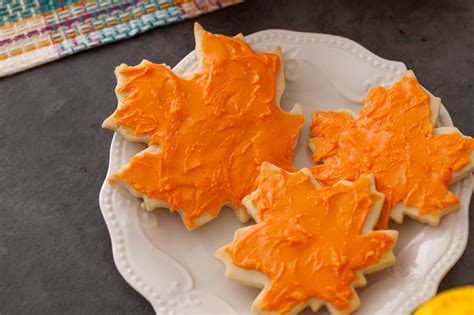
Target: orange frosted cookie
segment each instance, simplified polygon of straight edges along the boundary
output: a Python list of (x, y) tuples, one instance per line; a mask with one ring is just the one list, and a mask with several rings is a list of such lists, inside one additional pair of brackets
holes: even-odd
[(315, 163), (322, 163), (310, 168), (317, 180), (324, 185), (330, 185), (342, 179), (353, 181), (365, 174), (374, 173), (377, 190), (385, 194), (386, 199), (377, 228), (386, 229), (390, 218), (401, 224), (405, 214), (421, 222), (437, 225), (443, 215), (458, 208), (459, 201), (455, 194), (448, 191), (448, 186), (468, 175), (474, 169), (474, 139), (464, 136), (454, 127), (434, 128), (440, 105), (440, 99), (428, 95), (419, 84), (411, 70), (389, 89), (378, 87), (371, 88), (363, 103), (363, 107), (358, 116), (345, 110), (337, 112), (316, 112), (313, 117), (310, 133), (310, 145)]
[(328, 187), (320, 188), (309, 170), (303, 169), (295, 173), (289, 173), (269, 163), (264, 163), (261, 168), (256, 190), (242, 201), (257, 224), (237, 230), (233, 241), (216, 251), (216, 257), (226, 265), (226, 276), (243, 284), (263, 289), (252, 305), (252, 310), (259, 314), (295, 314), (309, 306), (315, 311), (325, 304), (332, 314), (346, 314), (358, 308), (360, 303), (354, 288), (366, 285), (364, 274), (376, 271), (391, 265), (396, 261), (392, 251), (398, 235), (396, 231), (372, 231), (373, 227), (377, 221), (384, 201), (383, 194), (376, 192), (372, 176), (362, 177), (353, 183), (344, 181)]
[(193, 229), (216, 217), (223, 206), (228, 205), (232, 207), (241, 221), (249, 220), (249, 216), (241, 204), (242, 198), (253, 190), (260, 165), (264, 161), (269, 161), (287, 170), (293, 170), (292, 151), (304, 121), (300, 106), (295, 106), (291, 113), (283, 112), (278, 105), (284, 88), (283, 68), (278, 48), (272, 53), (255, 53), (245, 42), (242, 36), (232, 38), (207, 32), (195, 23), (196, 54), (198, 61), (198, 70), (179, 77), (166, 66), (145, 61), (134, 67), (123, 65), (116, 68), (118, 109), (104, 121), (103, 127), (115, 130), (128, 140), (147, 143), (148, 148), (132, 158), (127, 166), (111, 176), (109, 182), (127, 189), (134, 195), (144, 199), (143, 206), (148, 210), (165, 207), (180, 214), (187, 228)]

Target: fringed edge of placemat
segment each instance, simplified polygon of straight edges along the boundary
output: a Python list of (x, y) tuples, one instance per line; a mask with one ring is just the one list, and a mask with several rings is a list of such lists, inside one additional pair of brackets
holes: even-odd
[(157, 27), (174, 23), (198, 16), (243, 1), (241, 0), (174, 0), (139, 0), (117, 1), (112, 0), (104, 1), (76, 1), (72, 0), (66, 5), (58, 5), (56, 1), (52, 1), (53, 5), (29, 0), (23, 0), (16, 3), (14, 7), (0, 8), (1, 13), (4, 18), (0, 27), (0, 77), (10, 75), (84, 50), (131, 37)]

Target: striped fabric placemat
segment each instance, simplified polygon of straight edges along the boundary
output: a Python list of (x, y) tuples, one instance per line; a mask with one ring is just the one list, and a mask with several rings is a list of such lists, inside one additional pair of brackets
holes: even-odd
[(12, 74), (87, 49), (111, 42), (131, 37), (137, 34), (159, 26), (177, 22), (219, 9), (242, 1), (239, 0), (107, 0), (0, 0), (0, 77)]

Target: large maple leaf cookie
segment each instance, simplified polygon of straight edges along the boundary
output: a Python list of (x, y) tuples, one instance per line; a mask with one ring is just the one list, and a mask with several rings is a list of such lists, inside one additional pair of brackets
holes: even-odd
[(310, 147), (313, 152), (313, 160), (317, 163), (323, 163), (310, 168), (316, 178), (322, 185), (330, 185), (342, 179), (353, 181), (363, 174), (374, 173), (377, 190), (385, 194), (386, 200), (377, 228), (386, 229), (390, 217), (397, 222), (402, 223), (405, 214), (421, 222), (437, 225), (442, 216), (459, 207), (459, 199), (448, 189), (449, 185), (463, 178), (474, 169), (474, 140), (461, 134), (455, 127), (434, 128), (440, 105), (440, 99), (427, 94), (419, 84), (411, 70), (389, 89), (380, 87), (372, 88), (365, 99), (359, 115), (343, 110), (336, 112), (316, 112), (313, 117), (310, 133)]
[(122, 65), (116, 68), (118, 108), (104, 123), (103, 127), (115, 130), (130, 141), (145, 142), (150, 148), (133, 157), (127, 166), (110, 177), (109, 182), (126, 188), (134, 195), (144, 199), (143, 205), (148, 211), (163, 206), (179, 213), (188, 229), (197, 227), (216, 217), (223, 205), (232, 206), (242, 222), (250, 217), (241, 204), (242, 198), (254, 189), (260, 164), (266, 160), (288, 170), (294, 169), (292, 162), (292, 151), (304, 121), (300, 106), (295, 106), (291, 113), (283, 112), (278, 106), (284, 87), (283, 68), (278, 48), (274, 53), (255, 53), (245, 42), (242, 36), (232, 38), (206, 32), (196, 23), (195, 28), (196, 50), (198, 69), (181, 77), (173, 73), (167, 66), (143, 61), (140, 65), (133, 67)]
[(257, 189), (244, 199), (243, 203), (257, 223), (236, 231), (233, 242), (217, 250), (216, 255), (226, 266), (226, 276), (249, 286), (264, 288), (253, 303), (252, 310), (259, 314), (295, 314), (309, 306), (316, 312), (324, 303), (332, 314), (346, 314), (357, 308), (361, 304), (353, 288), (366, 285), (364, 274), (376, 271), (391, 265), (396, 261), (392, 251), (398, 235), (397, 231), (372, 231), (381, 211), (384, 198), (383, 194), (376, 192), (372, 176), (362, 177), (353, 183), (343, 181), (332, 186), (319, 188), (309, 169), (303, 169), (295, 173), (289, 173), (268, 163), (264, 163), (260, 170)]

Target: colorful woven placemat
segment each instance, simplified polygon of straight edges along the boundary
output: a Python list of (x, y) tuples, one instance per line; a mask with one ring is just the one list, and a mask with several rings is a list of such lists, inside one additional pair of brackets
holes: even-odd
[(159, 26), (177, 22), (219, 9), (226, 6), (240, 2), (240, 0), (95, 0), (0, 0), (0, 77), (12, 74), (87, 49), (111, 42), (131, 37), (137, 34)]

